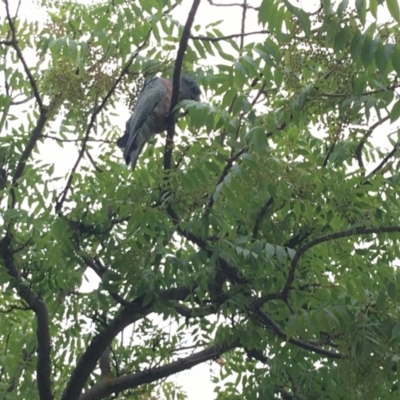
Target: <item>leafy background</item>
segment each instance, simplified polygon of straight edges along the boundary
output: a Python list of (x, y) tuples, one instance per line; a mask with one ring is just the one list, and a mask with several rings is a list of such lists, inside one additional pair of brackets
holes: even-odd
[[(213, 375), (216, 398), (349, 399), (397, 399), (400, 328), (398, 301), (399, 291), (399, 132), (400, 102), (397, 95), (400, 66), (399, 28), (400, 12), (397, 0), (320, 1), (307, 8), (293, 1), (267, 0), (241, 3), (161, 0), (80, 2), (43, 0), (35, 3), (41, 18), (23, 18), (23, 4), (4, 0), (0, 34), (1, 77), (0, 158), (1, 237), (0, 244), (0, 338), (4, 345), (0, 357), (0, 392), (4, 399), (118, 399), (186, 398), (172, 376), (207, 361), (220, 366)], [(194, 76), (203, 90), (202, 103), (181, 102), (188, 115), (169, 125), (167, 134), (154, 139), (140, 157), (139, 165), (133, 172), (123, 166), (121, 154), (115, 143), (143, 82), (155, 74), (176, 78), (180, 73)], [(223, 31), (226, 9), (241, 20), (233, 34)], [(216, 19), (198, 18), (207, 3)], [(186, 16), (180, 23), (174, 16), (179, 9)], [(171, 148), (165, 144), (175, 140), (171, 158)]]

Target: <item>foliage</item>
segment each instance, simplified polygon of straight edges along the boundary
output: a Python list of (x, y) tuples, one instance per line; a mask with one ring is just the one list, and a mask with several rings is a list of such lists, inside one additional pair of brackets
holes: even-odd
[[(242, 16), (242, 31), (232, 35), (222, 33), (219, 22), (201, 23), (188, 20), (184, 28), (174, 15), (185, 4), (168, 0), (106, 1), (43, 0), (37, 4), (42, 16), (39, 21), (16, 15), (10, 0), (4, 0), (5, 17), (0, 26), (1, 117), (0, 188), (1, 209), (0, 278), (1, 397), (5, 399), (100, 399), (115, 395), (118, 399), (185, 398), (168, 377), (212, 359), (222, 366), (215, 378), (217, 399), (399, 399), (400, 277), (397, 271), (400, 204), (399, 196), (400, 102), (396, 94), (400, 71), (399, 8), (397, 0), (356, 0), (354, 9), (347, 1), (322, 0), (312, 11), (303, 10), (296, 2), (287, 0), (235, 3), (202, 2), (219, 14), (228, 11)], [(146, 148), (134, 172), (123, 166), (122, 154), (114, 144), (124, 127), (120, 117), (132, 106), (143, 81), (156, 73), (171, 77), (181, 72), (195, 77), (204, 91), (202, 103), (181, 102), (188, 115), (169, 127), (168, 138), (175, 141), (171, 164), (163, 134)], [(245, 31), (246, 22), (258, 18), (258, 30)], [(56, 142), (61, 148), (59, 160), (49, 162)], [(95, 272), (99, 281), (86, 282)], [(185, 50), (183, 62), (176, 55)]]

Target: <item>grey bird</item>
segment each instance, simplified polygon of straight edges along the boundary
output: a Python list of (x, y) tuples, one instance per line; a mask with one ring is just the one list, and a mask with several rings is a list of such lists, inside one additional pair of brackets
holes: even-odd
[[(139, 156), (144, 146), (155, 134), (160, 133), (166, 130), (172, 94), (172, 81), (164, 78), (155, 77), (145, 82), (140, 92), (132, 115), (126, 123), (126, 129), (124, 135), (117, 140), (117, 145), (124, 150), (123, 154), (127, 165), (130, 163), (134, 170)], [(200, 89), (196, 82), (190, 77), (182, 76), (180, 86), (180, 101), (185, 99), (199, 101), (201, 93)]]

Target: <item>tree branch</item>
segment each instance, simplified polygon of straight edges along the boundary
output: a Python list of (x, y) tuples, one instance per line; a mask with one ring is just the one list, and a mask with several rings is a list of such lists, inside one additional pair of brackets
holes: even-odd
[(390, 115), (385, 116), (385, 117), (378, 121), (369, 128), (363, 136), (355, 151), (355, 155), (358, 162), (358, 164), (360, 168), (364, 168), (364, 164), (362, 158), (362, 152), (363, 148), (369, 137), (373, 134), (374, 130), (388, 120), (389, 120), (390, 116)]
[(175, 120), (173, 117), (174, 110), (179, 101), (180, 93), (180, 84), (181, 72), (183, 60), (187, 47), (190, 35), (191, 28), (194, 21), (197, 10), (201, 0), (194, 0), (186, 22), (184, 27), (177, 54), (173, 76), (173, 84), (171, 101), (169, 113), (170, 118), (168, 118), (167, 133), (164, 155), (164, 169), (167, 170), (171, 169), (173, 143), (175, 132)]
[(344, 355), (340, 353), (322, 348), (314, 344), (304, 341), (300, 339), (288, 338), (285, 332), (280, 328), (278, 324), (269, 317), (268, 314), (261, 310), (257, 310), (255, 313), (255, 318), (260, 321), (268, 328), (272, 331), (279, 337), (284, 340), (290, 343), (299, 347), (330, 358), (340, 359), (344, 358)]
[[(61, 400), (69, 400), (76, 399), (80, 396), (81, 392), (85, 385), (88, 378), (95, 368), (98, 361), (107, 347), (108, 347), (113, 339), (124, 329), (131, 324), (150, 314), (154, 303), (154, 299), (144, 306), (142, 305), (145, 295), (143, 295), (130, 303), (128, 307), (121, 307), (119, 314), (100, 332), (94, 337), (79, 360), (77, 365), (72, 372), (71, 377), (65, 390), (62, 395)], [(183, 300), (191, 293), (187, 288), (172, 288), (161, 293), (160, 298), (166, 301)]]
[(110, 353), (111, 351), (109, 345), (103, 352), (103, 353), (100, 358), (99, 363), (100, 370), (101, 372), (101, 376), (103, 379), (108, 377), (112, 375), (111, 369), (110, 358)]
[(88, 378), (95, 368), (98, 361), (107, 347), (108, 347), (113, 339), (125, 328), (136, 321), (147, 315), (152, 311), (148, 304), (146, 307), (137, 306), (136, 312), (132, 309), (123, 309), (113, 320), (113, 321), (94, 337), (80, 358), (77, 365), (73, 371), (65, 389), (61, 397), (61, 400), (73, 400), (79, 398)]
[(19, 381), (19, 379), (27, 363), (31, 361), (35, 352), (36, 352), (36, 348), (34, 348), (28, 352), (25, 347), (24, 349), (23, 347), (22, 354), (22, 360), (16, 368), (14, 373), (11, 376), (10, 382), (6, 390), (7, 393), (13, 393)]
[(245, 26), (247, 10), (247, 0), (244, 0), (243, 3), (242, 15), (241, 22), (241, 32), (239, 48), (240, 48), (240, 53), (242, 53), (244, 45), (244, 38), (246, 34), (245, 31)]
[(22, 175), (26, 165), (26, 162), (30, 156), (41, 133), (47, 121), (47, 113), (44, 109), (40, 114), (36, 125), (31, 134), (27, 144), (23, 152), (22, 153), (14, 173), (12, 178), (12, 182), (11, 197), (12, 197), (11, 208), (15, 207), (16, 201), (15, 193), (13, 188), (16, 186), (18, 180)]
[(246, 2), (242, 3), (226, 3), (228, 4), (220, 3), (215, 3), (214, 1), (210, 0), (208, 0), (208, 2), (211, 6), (222, 7), (231, 7), (236, 6), (254, 10), (258, 11), (259, 9), (259, 7), (252, 6), (247, 4)]
[(32, 90), (37, 102), (39, 107), (40, 113), (44, 113), (45, 109), (41, 98), (39, 92), (36, 82), (31, 73), (22, 53), (21, 49), (19, 48), (18, 43), (14, 22), (10, 14), (9, 8), (9, 4), (8, 0), (5, 0), (6, 11), (8, 23), (11, 31), (11, 44), (17, 54), (18, 58), (22, 64), (31, 86)]
[[(84, 141), (84, 138), (70, 139), (65, 139), (59, 138), (55, 136), (44, 134), (40, 135), (40, 138), (46, 138), (54, 140), (61, 143), (76, 143)], [(111, 144), (115, 143), (115, 140), (96, 139), (96, 138), (89, 137), (87, 141), (88, 142), (94, 142), (107, 144)]]
[(253, 239), (257, 239), (259, 230), (261, 226), (261, 224), (266, 214), (270, 208), (274, 201), (272, 197), (271, 196), (261, 209), (257, 215), (256, 218), (252, 233)]
[(228, 159), (226, 164), (215, 186), (215, 188), (213, 192), (210, 196), (205, 210), (204, 215), (207, 218), (209, 215), (213, 206), (214, 202), (214, 194), (218, 185), (222, 183), (225, 178), (228, 174), (235, 161), (243, 154), (248, 150), (248, 146), (246, 146), (233, 155)]
[(206, 36), (190, 36), (191, 40), (196, 40), (214, 42), (236, 38), (240, 38), (242, 39), (247, 36), (255, 35), (260, 34), (266, 34), (271, 33), (267, 30), (259, 30), (261, 31), (256, 31), (244, 33), (233, 34), (225, 36), (214, 37)]
[(116, 378), (110, 382), (100, 381), (85, 393), (79, 397), (79, 400), (99, 400), (111, 395), (121, 393), (123, 390), (135, 388), (141, 385), (159, 380), (186, 370), (191, 368), (206, 361), (215, 359), (224, 353), (238, 346), (237, 342), (221, 344), (211, 346), (203, 350), (184, 358), (179, 359), (163, 366), (146, 370)]
[(282, 298), (286, 299), (294, 281), (295, 273), (296, 268), (301, 257), (306, 251), (319, 244), (330, 241), (342, 238), (358, 235), (376, 234), (383, 233), (389, 233), (400, 232), (400, 226), (393, 226), (391, 227), (384, 227), (370, 228), (358, 227), (351, 229), (321, 236), (315, 238), (311, 240), (307, 243), (298, 249), (293, 258), (289, 269), (288, 276), (286, 282), (282, 291)]
[(378, 171), (382, 170), (390, 158), (394, 156), (400, 148), (400, 142), (399, 142), (394, 145), (392, 150), (385, 156), (376, 168), (369, 173), (366, 177), (367, 178), (369, 178), (376, 174)]
[(4, 263), (9, 275), (13, 277), (17, 282), (18, 288), (18, 293), (22, 299), (26, 302), (36, 315), (37, 362), (36, 369), (38, 390), (40, 400), (53, 400), (53, 395), (51, 389), (51, 347), (48, 311), (46, 302), (33, 292), (29, 286), (23, 284), (19, 269), (14, 263), (11, 247), (11, 237), (7, 233), (0, 242), (0, 254), (3, 259)]

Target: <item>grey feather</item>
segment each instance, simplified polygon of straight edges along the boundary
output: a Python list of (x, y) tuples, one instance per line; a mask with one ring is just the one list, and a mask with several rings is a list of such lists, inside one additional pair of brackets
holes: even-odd
[[(167, 90), (163, 83), (161, 78), (155, 77), (145, 83), (138, 97), (136, 105), (133, 114), (127, 122), (124, 135), (118, 139), (117, 144), (119, 147), (124, 148), (124, 157), (127, 164), (131, 164), (134, 169), (138, 158), (145, 144), (150, 140), (152, 136), (165, 130), (167, 125), (166, 122), (167, 113), (169, 109), (170, 101)], [(201, 92), (196, 82), (191, 78), (185, 76), (181, 78), (181, 91), (180, 100), (187, 99), (191, 99), (199, 101)]]
[(153, 110), (166, 94), (166, 89), (162, 83), (160, 78), (155, 77), (146, 82), (139, 94), (133, 114), (127, 122), (124, 136), (117, 143), (120, 147), (124, 147), (124, 157), (127, 164), (131, 163), (133, 169), (135, 167), (138, 157), (143, 147), (147, 141), (149, 141), (154, 132), (154, 119)]

